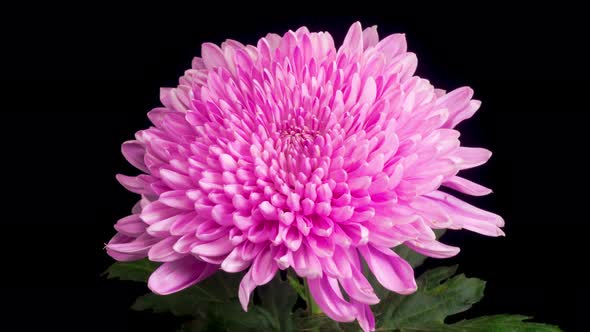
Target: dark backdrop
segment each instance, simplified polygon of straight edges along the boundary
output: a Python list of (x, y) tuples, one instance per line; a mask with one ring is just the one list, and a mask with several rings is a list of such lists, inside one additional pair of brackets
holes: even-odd
[(460, 126), (465, 145), (487, 147), (495, 153), (489, 164), (468, 173), (469, 177), (495, 189), (491, 196), (468, 201), (500, 214), (506, 219), (506, 238), (488, 238), (465, 231), (448, 234), (447, 241), (463, 248), (458, 257), (444, 261), (430, 260), (428, 266), (459, 263), (462, 272), (488, 281), (485, 299), (473, 308), (473, 314), (518, 313), (534, 316), (537, 320), (561, 325), (566, 331), (582, 331), (583, 293), (588, 289), (582, 254), (586, 251), (585, 230), (588, 223), (585, 155), (587, 151), (587, 79), (583, 67), (582, 44), (587, 42), (579, 9), (553, 8), (432, 8), (424, 3), (421, 8), (375, 11), (389, 14), (380, 16), (285, 16), (286, 9), (267, 15), (232, 15), (213, 10), (168, 6), (128, 9), (118, 7), (74, 8), (70, 7), (24, 8), (16, 13), (16, 23), (3, 23), (8, 56), (2, 80), (10, 94), (3, 98), (3, 161), (8, 167), (4, 218), (4, 274), (10, 280), (2, 284), (2, 291), (23, 331), (49, 327), (64, 331), (102, 330), (115, 331), (162, 331), (175, 319), (171, 316), (140, 313), (127, 310), (135, 297), (147, 291), (144, 285), (106, 280), (99, 275), (112, 261), (102, 249), (114, 232), (111, 225), (127, 214), (137, 197), (118, 186), (114, 174), (136, 172), (120, 155), (120, 144), (148, 125), (145, 112), (159, 105), (158, 87), (173, 86), (206, 40), (219, 43), (227, 37), (251, 44), (268, 32), (282, 33), (306, 24), (311, 30), (328, 30), (339, 44), (351, 23), (358, 19), (366, 26), (378, 24), (380, 36), (405, 31), (410, 48), (419, 58), (418, 74), (431, 80), (437, 86), (448, 90), (469, 84), (483, 104), (476, 116)]

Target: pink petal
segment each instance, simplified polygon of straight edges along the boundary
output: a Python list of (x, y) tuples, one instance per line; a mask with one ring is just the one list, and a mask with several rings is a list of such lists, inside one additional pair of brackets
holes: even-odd
[(194, 210), (194, 201), (193, 201), (187, 197), (186, 190), (171, 190), (173, 191), (168, 191), (160, 195), (158, 200), (167, 206), (179, 209), (186, 210)]
[(171, 217), (178, 214), (178, 210), (170, 207), (158, 201), (156, 201), (151, 203), (144, 207), (140, 215), (140, 217), (146, 224), (150, 225), (163, 220)]
[(347, 55), (349, 59), (355, 60), (361, 54), (363, 50), (363, 37), (362, 28), (360, 22), (355, 22), (349, 29), (347, 34), (339, 51)]
[(225, 236), (210, 242), (200, 243), (192, 247), (191, 252), (192, 254), (213, 257), (224, 255), (229, 253), (233, 248), (231, 242), (228, 237)]
[(118, 242), (116, 238), (114, 238), (107, 244), (106, 248), (112, 251), (117, 252), (122, 254), (141, 255), (145, 256), (150, 248), (160, 240), (145, 234), (137, 238), (133, 239), (128, 242)]
[(500, 216), (475, 207), (460, 200), (448, 194), (438, 191), (436, 191), (424, 196), (429, 198), (436, 203), (449, 215), (453, 224), (457, 228), (465, 228), (484, 235), (493, 236), (503, 236), (504, 232), (499, 227), (504, 227), (504, 221)]
[(141, 175), (134, 177), (126, 176), (121, 174), (117, 174), (116, 178), (123, 187), (132, 192), (143, 195), (154, 195), (154, 193), (150, 186), (155, 180), (152, 176), (146, 175)]
[(438, 258), (447, 258), (452, 257), (456, 255), (460, 252), (460, 248), (444, 244), (438, 241), (409, 241), (404, 243), (413, 250), (419, 253), (429, 257)]
[(381, 52), (386, 56), (388, 60), (390, 60), (399, 55), (407, 51), (407, 45), (406, 40), (404, 34), (392, 34), (381, 40), (375, 47), (375, 49)]
[(356, 318), (357, 318), (359, 324), (364, 332), (375, 331), (375, 319), (374, 315), (371, 310), (369, 305), (357, 302), (358, 301), (351, 300), (351, 302), (357, 310), (357, 314)]
[(121, 219), (116, 223), (114, 227), (117, 231), (126, 235), (136, 237), (144, 233), (147, 226), (144, 222), (140, 219), (138, 214), (134, 214), (129, 216), (128, 216)]
[(244, 260), (241, 255), (242, 247), (236, 247), (230, 253), (224, 260), (221, 264), (221, 269), (227, 272), (234, 273), (242, 271), (251, 265), (252, 261), (250, 260)]
[(227, 64), (222, 50), (216, 45), (211, 43), (203, 43), (201, 49), (201, 54), (203, 61), (204, 65), (209, 69), (213, 69), (217, 67), (222, 67), (227, 68)]
[(367, 263), (369, 267), (381, 285), (390, 290), (400, 294), (409, 294), (414, 292), (417, 288), (412, 267), (404, 260), (388, 248), (381, 249), (369, 245), (357, 247)]
[(353, 305), (343, 299), (336, 279), (325, 276), (319, 278), (307, 279), (310, 292), (320, 308), (328, 317), (340, 322), (350, 322), (355, 320), (357, 313), (357, 311)]
[(473, 182), (458, 176), (454, 176), (443, 182), (443, 185), (447, 187), (469, 195), (476, 196), (483, 196), (491, 193), (493, 191), (490, 189)]
[(263, 285), (269, 282), (275, 275), (278, 270), (277, 265), (274, 260), (274, 254), (275, 252), (274, 247), (269, 247), (265, 249), (257, 256), (252, 265), (251, 272), (252, 280), (258, 285)]
[(476, 167), (481, 165), (485, 163), (491, 157), (492, 153), (487, 149), (479, 148), (460, 147), (452, 153), (451, 159), (458, 164), (460, 169), (466, 169)]
[(179, 238), (173, 246), (173, 250), (181, 254), (185, 254), (189, 253), (193, 245), (200, 242), (195, 236), (194, 234), (190, 233)]
[(365, 50), (370, 47), (374, 46), (379, 42), (379, 38), (377, 30), (377, 26), (376, 25), (365, 29), (362, 33), (363, 41), (363, 47)]
[(239, 287), (239, 299), (242, 306), (243, 310), (247, 312), (248, 310), (249, 299), (251, 294), (257, 286), (252, 277), (252, 269), (250, 269), (244, 276), (241, 281)]
[(318, 258), (313, 251), (309, 248), (307, 244), (303, 244), (298, 250), (293, 252), (289, 251), (289, 262), (299, 276), (303, 277), (312, 278), (316, 278), (322, 276), (322, 270), (320, 262)]
[(195, 284), (205, 279), (217, 271), (218, 267), (198, 260), (190, 256), (175, 261), (163, 263), (157, 270), (153, 272), (148, 281), (148, 287), (155, 293), (161, 295), (165, 295), (177, 292)]
[(345, 278), (352, 278), (352, 271), (351, 264), (349, 260), (349, 256), (345, 251), (346, 250), (336, 245), (334, 253), (331, 257), (324, 257), (320, 258), (321, 263), (323, 271), (327, 274), (334, 278), (340, 279)]
[(134, 140), (132, 141), (128, 141), (123, 143), (121, 149), (122, 153), (128, 162), (140, 170), (146, 173), (149, 173), (144, 161), (145, 151), (145, 147), (139, 141)]
[(229, 227), (225, 226), (221, 226), (215, 222), (211, 220), (207, 220), (200, 223), (197, 227), (197, 229), (195, 234), (198, 239), (204, 241), (210, 241), (215, 240), (221, 237), (226, 237), (228, 234)]
[(375, 293), (371, 285), (362, 273), (355, 267), (352, 271), (352, 275), (350, 278), (340, 279), (340, 282), (343, 288), (350, 297), (350, 298), (366, 304), (375, 304), (379, 302), (379, 299)]
[(188, 176), (167, 168), (161, 168), (160, 171), (160, 176), (163, 182), (171, 188), (174, 189), (194, 189), (194, 185)]
[(196, 231), (198, 226), (204, 221), (196, 215), (198, 214), (194, 213), (187, 213), (176, 219), (176, 221), (171, 226), (169, 231), (171, 235), (182, 235)]
[(173, 246), (177, 241), (179, 237), (167, 237), (159, 242), (152, 246), (148, 252), (148, 257), (151, 261), (160, 262), (168, 262), (176, 260), (181, 258), (185, 255), (180, 254), (173, 250)]

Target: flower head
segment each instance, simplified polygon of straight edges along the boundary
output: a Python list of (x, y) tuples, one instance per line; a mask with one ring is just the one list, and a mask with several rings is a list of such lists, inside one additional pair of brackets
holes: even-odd
[(362, 271), (362, 258), (381, 285), (394, 292), (407, 294), (417, 290), (411, 266), (390, 249), (403, 244), (424, 255), (440, 258), (456, 255), (460, 249), (437, 242), (433, 229), (466, 229), (490, 236), (502, 235), (503, 220), (497, 215), (483, 211), (439, 190), (441, 186), (475, 196), (488, 194), (490, 190), (457, 175), (459, 171), (486, 163), (491, 154), (487, 149), (460, 147), (459, 132), (452, 128), (474, 114), (481, 102), (472, 99), (473, 91), (465, 86), (448, 93), (435, 88), (426, 80), (413, 75), (418, 63), (415, 54), (407, 52), (404, 34), (395, 34), (380, 40), (375, 27), (362, 30), (360, 23), (354, 23), (338, 50), (328, 32), (310, 33), (306, 27), (280, 35), (269, 34), (254, 46), (228, 40), (220, 46), (203, 43), (200, 57), (195, 58), (176, 88), (161, 89), (162, 106), (147, 114), (154, 126), (136, 133), (136, 140), (123, 143), (122, 151), (127, 160), (145, 174), (117, 177), (124, 187), (143, 196), (131, 215), (116, 222), (117, 233), (107, 246), (108, 254), (120, 261), (148, 258), (163, 263), (151, 276), (148, 284), (153, 293), (166, 294), (176, 292), (203, 280), (220, 269), (231, 273), (247, 270), (240, 285), (239, 298), (246, 311), (252, 290), (270, 281), (279, 269), (291, 268), (301, 277), (306, 278), (312, 295), (325, 314), (342, 323), (357, 320), (365, 331), (374, 329), (374, 318), (369, 306), (380, 301)]

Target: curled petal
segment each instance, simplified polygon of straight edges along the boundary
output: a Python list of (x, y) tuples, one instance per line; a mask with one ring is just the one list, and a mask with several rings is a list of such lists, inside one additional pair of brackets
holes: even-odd
[(241, 281), (239, 287), (239, 294), (238, 292), (240, 302), (244, 311), (248, 312), (248, 307), (249, 299), (251, 294), (257, 286), (255, 282), (252, 278), (252, 269), (250, 269), (244, 276)]
[(109, 244), (107, 244), (107, 249), (116, 252), (123, 254), (141, 255), (145, 256), (150, 248), (160, 240), (145, 234), (137, 238), (130, 238), (130, 241), (126, 242), (121, 242), (117, 241), (118, 239), (113, 238)]
[(460, 248), (452, 246), (447, 245), (435, 240), (433, 241), (409, 241), (404, 243), (413, 250), (419, 253), (429, 257), (438, 258), (447, 258), (452, 257), (456, 255), (460, 252)]
[(218, 266), (213, 265), (200, 261), (191, 256), (187, 256), (181, 259), (170, 262), (166, 262), (153, 272), (148, 281), (148, 286), (155, 294), (164, 295), (174, 293), (193, 285), (205, 279), (218, 270)]
[(167, 237), (159, 242), (152, 246), (148, 252), (148, 257), (151, 261), (160, 262), (168, 262), (173, 261), (179, 259), (185, 255), (180, 254), (173, 249), (173, 245), (177, 242), (178, 238), (176, 237)]
[(114, 228), (119, 232), (129, 236), (136, 237), (144, 233), (147, 226), (140, 218), (138, 214), (135, 214), (128, 216), (121, 219), (115, 224)]
[(342, 286), (348, 295), (353, 299), (359, 302), (366, 304), (375, 304), (379, 302), (379, 299), (375, 293), (371, 285), (362, 273), (355, 267), (352, 272), (352, 276), (349, 278), (341, 279), (340, 282)]
[(439, 191), (436, 191), (424, 196), (429, 198), (434, 202), (448, 214), (455, 228), (465, 228), (484, 235), (493, 236), (503, 236), (504, 232), (499, 228), (504, 226), (504, 221), (500, 216), (484, 210), (477, 208), (450, 195)]
[(356, 317), (361, 327), (364, 332), (375, 331), (375, 318), (373, 313), (371, 310), (369, 305), (355, 301), (356, 300), (351, 300), (351, 302), (357, 310), (357, 315)]
[(453, 176), (444, 182), (443, 185), (447, 187), (469, 195), (476, 196), (483, 196), (491, 193), (493, 191), (490, 189), (473, 182), (461, 177), (457, 176)]
[(234, 273), (242, 271), (251, 265), (252, 261), (243, 259), (241, 255), (242, 247), (236, 247), (230, 253), (223, 261), (221, 264), (221, 269), (227, 272)]
[(344, 300), (338, 285), (338, 281), (336, 279), (326, 276), (318, 278), (310, 279), (307, 280), (310, 292), (314, 299), (325, 314), (336, 321), (345, 322), (351, 322), (357, 317), (357, 309), (350, 303)]
[(145, 151), (145, 147), (140, 142), (133, 140), (135, 141), (128, 141), (123, 143), (121, 149), (124, 156), (128, 162), (143, 172), (147, 173), (149, 172), (146, 166), (144, 161)]
[(310, 278), (316, 278), (322, 275), (322, 269), (320, 261), (316, 255), (307, 244), (303, 244), (297, 251), (293, 252), (289, 251), (289, 260), (290, 266), (292, 266), (299, 276)]
[(257, 256), (252, 265), (251, 272), (252, 280), (258, 285), (263, 285), (269, 282), (275, 275), (278, 270), (278, 266), (274, 260), (275, 247), (269, 247), (265, 249)]
[(195, 255), (200, 255), (212, 257), (220, 256), (228, 253), (232, 251), (233, 247), (229, 238), (224, 236), (216, 240), (209, 242), (205, 242), (197, 244), (191, 248), (191, 253)]
[(414, 292), (417, 288), (412, 267), (404, 260), (388, 248), (383, 249), (374, 247), (370, 245), (366, 245), (358, 248), (370, 269), (381, 285), (390, 290), (400, 294), (409, 294)]

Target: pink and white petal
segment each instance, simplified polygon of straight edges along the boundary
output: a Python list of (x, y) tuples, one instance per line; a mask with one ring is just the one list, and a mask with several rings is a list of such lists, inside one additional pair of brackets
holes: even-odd
[(482, 148), (459, 147), (452, 153), (447, 157), (457, 164), (460, 170), (467, 169), (479, 166), (484, 164), (488, 161), (492, 154), (489, 150)]
[(334, 320), (341, 322), (349, 322), (354, 321), (357, 315), (357, 310), (352, 304), (344, 300), (339, 288), (337, 280), (328, 276), (324, 276), (319, 278), (307, 279), (310, 292), (323, 313)]
[(240, 247), (236, 247), (230, 253), (224, 260), (221, 264), (221, 269), (227, 272), (232, 273), (240, 272), (244, 270), (252, 264), (252, 260), (247, 260), (243, 259), (241, 254), (242, 248)]
[(405, 243), (408, 247), (417, 252), (426, 256), (436, 258), (447, 258), (452, 257), (456, 255), (460, 252), (460, 248), (444, 244), (438, 241), (417, 241), (409, 241)]
[(186, 256), (184, 258), (163, 264), (152, 273), (148, 281), (148, 287), (155, 293), (161, 295), (166, 295), (180, 291), (205, 279), (214, 273), (218, 270), (218, 266), (206, 263), (191, 256)]
[(195, 244), (200, 242), (195, 236), (194, 234), (189, 233), (184, 235), (177, 240), (173, 246), (173, 250), (181, 254), (186, 254), (190, 252), (190, 250)]
[[(146, 254), (143, 252), (132, 254), (124, 253), (116, 251), (109, 249), (107, 244), (106, 249), (107, 254), (113, 258), (118, 261), (133, 261), (145, 258)], [(115, 244), (128, 243), (136, 239), (121, 233), (117, 233), (109, 242), (109, 244)]]
[(239, 300), (244, 311), (248, 311), (249, 298), (251, 294), (257, 286), (252, 277), (252, 269), (250, 269), (244, 276), (241, 281), (239, 287)]
[(357, 310), (357, 314), (356, 318), (362, 330), (365, 332), (375, 331), (375, 318), (373, 313), (369, 305), (353, 300), (351, 302)]
[(352, 277), (352, 270), (351, 263), (349, 259), (350, 255), (346, 251), (351, 249), (346, 249), (336, 245), (334, 253), (331, 257), (325, 257), (319, 258), (322, 266), (323, 272), (327, 273), (329, 276), (337, 279), (350, 278)]
[(173, 249), (174, 244), (178, 241), (178, 237), (167, 237), (159, 242), (152, 246), (148, 252), (148, 256), (149, 260), (156, 262), (168, 262), (177, 260), (186, 255), (180, 254)]
[(389, 61), (397, 56), (406, 52), (407, 50), (407, 44), (406, 39), (404, 34), (392, 34), (379, 41), (375, 47), (376, 50), (383, 53), (388, 61)]
[(453, 128), (463, 121), (472, 117), (477, 111), (481, 105), (481, 101), (477, 100), (471, 100), (467, 106), (461, 110), (455, 113), (452, 117), (450, 116), (448, 122), (443, 125), (448, 127)]
[(147, 234), (145, 234), (137, 238), (133, 238), (127, 237), (128, 242), (122, 242), (123, 237), (115, 237), (107, 244), (106, 248), (112, 251), (117, 252), (122, 254), (141, 255), (145, 256), (150, 248), (159, 241), (159, 239), (152, 237)]
[(127, 141), (122, 144), (121, 149), (122, 153), (128, 162), (135, 167), (140, 170), (147, 173), (149, 172), (146, 166), (144, 161), (144, 157), (146, 152), (143, 144), (136, 140)]
[(363, 51), (363, 35), (362, 28), (360, 22), (355, 22), (349, 29), (341, 47), (339, 48), (338, 52), (346, 55), (349, 60), (356, 61)]
[(352, 274), (351, 278), (346, 278), (340, 279), (340, 283), (350, 298), (362, 303), (367, 304), (375, 304), (379, 303), (379, 299), (375, 293), (372, 286), (362, 273), (355, 267), (353, 267)]
[(461, 177), (457, 176), (453, 176), (443, 182), (443, 185), (447, 187), (466, 194), (474, 196), (483, 196), (492, 193), (492, 190), (476, 183)]
[(158, 200), (164, 204), (170, 207), (183, 210), (194, 210), (194, 202), (187, 195), (186, 190), (171, 190), (173, 191), (168, 191), (161, 194)]
[(151, 188), (151, 184), (157, 180), (153, 177), (148, 175), (141, 175), (134, 177), (124, 175), (120, 174), (116, 174), (116, 178), (120, 184), (128, 190), (135, 193), (142, 195), (147, 195), (149, 196), (155, 194)]
[(170, 228), (170, 235), (182, 235), (195, 232), (199, 225), (204, 221), (194, 212), (190, 213), (187, 213), (179, 217)]
[(201, 54), (203, 61), (204, 65), (210, 70), (219, 67), (228, 68), (223, 51), (217, 45), (210, 43), (203, 43), (201, 49)]
[(197, 244), (191, 248), (191, 253), (195, 255), (200, 255), (212, 257), (221, 256), (227, 254), (232, 251), (233, 247), (232, 243), (226, 235), (210, 242), (202, 242)]
[(252, 278), (257, 285), (263, 285), (269, 282), (275, 275), (278, 270), (278, 267), (274, 259), (274, 255), (276, 251), (276, 247), (271, 246), (264, 249), (255, 259), (253, 263), (251, 268)]
[(375, 25), (368, 28), (364, 29), (362, 33), (363, 45), (363, 49), (366, 50), (367, 48), (375, 46), (379, 41), (379, 38), (376, 25)]
[(140, 217), (146, 224), (151, 225), (155, 223), (169, 218), (178, 214), (180, 211), (174, 208), (172, 208), (158, 201), (154, 201), (145, 206), (142, 210)]
[(305, 242), (297, 251), (289, 251), (289, 265), (293, 267), (297, 274), (302, 277), (312, 278), (316, 278), (322, 276), (322, 269), (321, 264), (318, 258)]
[(123, 234), (130, 236), (135, 237), (139, 236), (144, 233), (147, 226), (144, 222), (140, 219), (138, 214), (135, 214), (128, 216), (118, 220), (114, 227), (117, 231)]
[(493, 236), (502, 236), (506, 234), (499, 228), (504, 226), (504, 221), (499, 215), (480, 209), (458, 199), (453, 196), (443, 192), (435, 191), (423, 197), (429, 197), (434, 202), (438, 203), (450, 217), (454, 228), (464, 228), (484, 235)]
[(121, 262), (129, 262), (139, 260), (145, 258), (146, 254), (125, 254), (114, 251), (107, 248), (106, 250), (107, 254), (113, 258), (114, 259)]
[(400, 294), (409, 294), (414, 292), (417, 288), (412, 267), (404, 260), (388, 248), (379, 248), (369, 245), (358, 248), (369, 267), (381, 285), (390, 290)]

